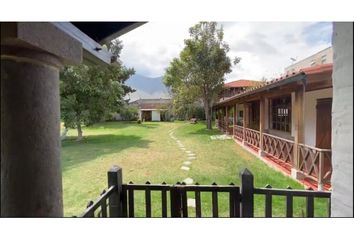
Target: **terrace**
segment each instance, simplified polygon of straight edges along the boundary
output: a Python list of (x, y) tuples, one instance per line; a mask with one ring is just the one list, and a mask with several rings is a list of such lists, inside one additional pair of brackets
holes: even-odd
[(221, 131), (233, 136), (236, 142), (246, 147), (246, 149), (257, 154), (265, 162), (311, 187), (315, 187), (319, 190), (330, 189), (331, 168), (331, 115), (332, 93), (332, 64), (324, 64), (319, 66), (307, 68), (286, 77), (272, 81), (265, 85), (242, 92), (229, 99), (219, 102), (214, 108), (218, 119), (217, 125)]

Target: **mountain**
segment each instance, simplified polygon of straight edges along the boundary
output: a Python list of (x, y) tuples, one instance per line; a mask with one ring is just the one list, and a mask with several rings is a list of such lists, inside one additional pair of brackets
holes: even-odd
[(136, 90), (136, 92), (130, 94), (128, 97), (132, 101), (139, 99), (139, 98), (144, 99), (168, 98), (170, 98), (167, 87), (163, 84), (163, 77), (158, 77), (152, 78), (137, 74), (135, 74), (126, 81), (126, 84)]

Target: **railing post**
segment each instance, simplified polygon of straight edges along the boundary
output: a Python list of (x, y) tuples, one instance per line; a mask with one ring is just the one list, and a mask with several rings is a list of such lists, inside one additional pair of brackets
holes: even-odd
[(117, 186), (117, 189), (110, 195), (109, 200), (109, 216), (112, 217), (121, 217), (123, 216), (122, 209), (122, 170), (121, 168), (117, 166), (113, 166), (108, 172), (108, 187), (115, 186)]
[(247, 168), (240, 172), (241, 184), (241, 217), (253, 217), (254, 215), (254, 181), (252, 173), (251, 173)]
[(178, 187), (176, 186), (174, 186), (170, 188), (170, 192), (171, 210), (171, 217), (180, 218), (181, 216), (181, 193)]
[(322, 191), (323, 189), (323, 175), (324, 161), (323, 163), (324, 159), (324, 153), (322, 150), (319, 154), (319, 162), (318, 179), (318, 191)]

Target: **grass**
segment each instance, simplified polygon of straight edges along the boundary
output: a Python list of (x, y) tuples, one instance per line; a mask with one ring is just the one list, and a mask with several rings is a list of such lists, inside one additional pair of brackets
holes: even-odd
[[(214, 182), (221, 185), (225, 185), (231, 183), (240, 184), (239, 172), (246, 167), (254, 174), (255, 187), (261, 187), (271, 183), (272, 187), (283, 188), (288, 186), (299, 189), (303, 189), (302, 185), (274, 170), (230, 140), (211, 140), (209, 136), (220, 134), (219, 130), (206, 130), (204, 124), (200, 123), (194, 125), (182, 122), (166, 123), (147, 123), (140, 124), (124, 122), (110, 122), (95, 125), (84, 129), (84, 141), (75, 142), (75, 131), (70, 129), (67, 139), (62, 142), (62, 150), (63, 186), (64, 196), (64, 212), (65, 216), (77, 215), (81, 213), (89, 200), (96, 199), (107, 184), (107, 170), (113, 165), (119, 165), (123, 170), (123, 182), (144, 183), (149, 180), (152, 184), (165, 182), (171, 184), (189, 177), (200, 184), (210, 184)], [(190, 172), (179, 170), (187, 155), (179, 149), (175, 141), (169, 137), (168, 133), (170, 129), (175, 129), (175, 135), (184, 145), (187, 149), (196, 153), (197, 159), (193, 161)], [(273, 197), (273, 216), (285, 217), (285, 197)], [(143, 217), (145, 212), (143, 192), (139, 192), (135, 194), (135, 206), (136, 216)], [(211, 194), (202, 193), (202, 214), (207, 217), (211, 216)], [(160, 194), (152, 192), (152, 216), (161, 217)], [(219, 194), (219, 216), (228, 216), (228, 196), (224, 194)], [(294, 201), (294, 216), (301, 216), (305, 210), (305, 200), (297, 197)], [(258, 195), (255, 199), (255, 216), (264, 216), (264, 197)], [(326, 216), (326, 201), (315, 199), (315, 216)], [(193, 216), (194, 208), (189, 208), (190, 216)]]

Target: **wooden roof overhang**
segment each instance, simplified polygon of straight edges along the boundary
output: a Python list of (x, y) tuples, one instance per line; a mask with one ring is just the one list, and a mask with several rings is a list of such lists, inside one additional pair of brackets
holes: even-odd
[(272, 81), (268, 84), (247, 90), (232, 97), (224, 100), (214, 105), (214, 108), (229, 106), (240, 103), (244, 103), (259, 100), (263, 97), (267, 97), (271, 98), (291, 94), (291, 92), (301, 89), (307, 92), (312, 91), (328, 88), (332, 88), (332, 76), (333, 64), (323, 64), (323, 65), (312, 67), (302, 69), (301, 72), (297, 73), (283, 79)]
[(244, 103), (253, 101), (258, 100), (262, 97), (271, 97), (284, 95), (290, 93), (295, 90), (300, 88), (304, 85), (306, 80), (306, 75), (303, 73), (301, 73), (282, 80), (276, 81), (260, 87), (251, 89), (236, 95), (235, 96), (220, 102), (213, 106), (216, 108), (227, 106), (230, 106), (236, 104)]

